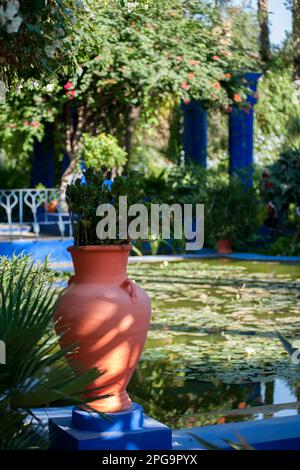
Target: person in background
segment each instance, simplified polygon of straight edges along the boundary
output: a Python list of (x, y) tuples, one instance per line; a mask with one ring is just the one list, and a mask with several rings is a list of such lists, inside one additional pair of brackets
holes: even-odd
[(106, 178), (103, 183), (102, 186), (103, 189), (106, 189), (111, 190), (113, 182), (112, 177), (112, 171), (110, 170), (106, 170)]

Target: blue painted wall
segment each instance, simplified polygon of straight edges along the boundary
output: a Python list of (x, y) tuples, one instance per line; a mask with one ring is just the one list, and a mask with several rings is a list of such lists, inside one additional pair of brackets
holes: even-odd
[(186, 163), (195, 163), (200, 165), (205, 168), (207, 164), (207, 115), (205, 110), (201, 104), (202, 102), (192, 101), (188, 104), (181, 103), (184, 116), (184, 120), (183, 141), (185, 160)]

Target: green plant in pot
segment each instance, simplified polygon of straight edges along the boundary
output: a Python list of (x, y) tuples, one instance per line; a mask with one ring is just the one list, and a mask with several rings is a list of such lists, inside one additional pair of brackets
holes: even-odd
[[(135, 172), (115, 177), (112, 184), (107, 185), (108, 173), (103, 167), (102, 170), (87, 169), (85, 173), (86, 183), (82, 184), (79, 179), (67, 187), (66, 196), (71, 218), (74, 236), (74, 246), (68, 248), (73, 260), (75, 275), (70, 281), (67, 289), (63, 291), (56, 305), (54, 317), (56, 322), (56, 330), (61, 335), (61, 344), (62, 348), (75, 343), (79, 345), (76, 353), (68, 357), (70, 364), (76, 367), (78, 363), (86, 370), (94, 368), (104, 373), (86, 389), (86, 398), (91, 395), (93, 390), (98, 390), (99, 399), (92, 402), (92, 408), (98, 412), (116, 412), (131, 409), (131, 401), (126, 391), (126, 387), (133, 373), (143, 349), (148, 330), (151, 310), (150, 301), (147, 294), (127, 276), (127, 265), (131, 244), (127, 233), (121, 235), (119, 197), (127, 196), (128, 208), (134, 204), (143, 201), (140, 186), (141, 177)], [(114, 235), (108, 230), (104, 237), (99, 238), (98, 224), (101, 220), (97, 208), (104, 203), (109, 215), (111, 209), (115, 209), (116, 217), (113, 229)]]
[[(82, 184), (81, 179), (77, 179), (74, 184), (68, 185), (66, 192), (66, 199), (69, 209), (74, 239), (74, 246), (129, 244), (130, 240), (128, 236), (119, 237), (119, 198), (123, 196), (127, 196), (127, 206), (143, 202), (143, 195), (140, 174), (134, 171), (130, 172), (125, 176), (116, 176), (110, 189), (105, 182), (110, 181), (111, 171), (103, 167), (99, 171), (92, 168), (87, 168), (85, 174), (86, 184)], [(97, 234), (97, 228), (100, 218), (96, 213), (97, 207), (102, 204), (107, 204), (114, 208), (116, 213), (116, 237), (111, 237), (108, 232), (106, 239), (100, 239)], [(128, 217), (129, 224), (133, 217)]]
[(218, 253), (224, 254), (232, 252), (232, 247), (251, 238), (256, 233), (257, 225), (258, 203), (254, 189), (244, 186), (237, 176), (232, 176), (228, 179), (218, 179), (212, 184), (208, 190), (206, 210), (206, 230), (211, 242), (216, 244)]

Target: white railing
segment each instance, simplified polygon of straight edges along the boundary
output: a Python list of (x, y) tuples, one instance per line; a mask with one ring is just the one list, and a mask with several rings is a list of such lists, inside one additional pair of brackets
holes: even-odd
[(36, 238), (39, 238), (41, 232), (49, 233), (49, 228), (58, 229), (58, 233), (62, 238), (66, 236), (72, 236), (71, 230), (70, 219), (68, 213), (59, 212), (58, 208), (54, 213), (49, 206), (59, 199), (60, 190), (56, 188), (38, 189), (27, 188), (23, 189), (0, 190), (0, 238), (7, 237), (11, 239), (15, 237), (23, 238), (25, 234), (33, 231)]

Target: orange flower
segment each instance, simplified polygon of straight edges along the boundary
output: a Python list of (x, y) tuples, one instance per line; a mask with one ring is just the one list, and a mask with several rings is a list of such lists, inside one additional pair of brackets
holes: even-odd
[(237, 103), (242, 103), (243, 101), (242, 97), (237, 93), (235, 93), (233, 97), (233, 100)]
[(225, 424), (226, 420), (225, 417), (221, 417), (220, 419), (219, 417), (218, 424)]
[(186, 105), (190, 104), (191, 100), (187, 98), (183, 100), (184, 104)]
[(184, 90), (189, 90), (190, 88), (190, 84), (189, 86), (188, 82), (182, 82), (180, 85), (180, 87)]
[(212, 59), (215, 61), (217, 61), (221, 59), (220, 56), (216, 55), (212, 56)]
[(225, 79), (229, 79), (233, 76), (229, 73), (225, 73), (224, 76)]
[(245, 402), (240, 402), (238, 405), (238, 409), (245, 409), (247, 405), (246, 404)]
[(219, 82), (215, 82), (213, 85), (214, 88), (218, 90), (221, 89), (221, 84)]
[(233, 109), (232, 106), (227, 106), (224, 111), (226, 112), (224, 113), (230, 113), (228, 114), (232, 113)]
[(193, 72), (189, 72), (188, 75), (189, 80), (193, 80), (195, 78), (195, 74)]
[(199, 60), (195, 60), (193, 59), (189, 61), (189, 64), (192, 65), (199, 65), (200, 63), (200, 61)]
[(177, 56), (176, 58), (177, 62), (183, 62), (183, 56)]

